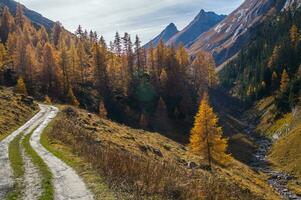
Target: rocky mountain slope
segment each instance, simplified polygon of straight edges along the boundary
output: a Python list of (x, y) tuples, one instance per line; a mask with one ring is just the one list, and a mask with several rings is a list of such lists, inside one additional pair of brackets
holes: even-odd
[(159, 43), (161, 40), (165, 43), (176, 34), (179, 32), (175, 24), (174, 23), (170, 23), (162, 32), (151, 41), (144, 46), (147, 48), (149, 47), (152, 42), (155, 48), (156, 47), (157, 47)]
[(185, 47), (189, 45), (203, 33), (207, 31), (226, 17), (225, 15), (219, 15), (213, 12), (207, 12), (202, 9), (199, 13), (190, 24), (181, 31), (174, 35), (167, 43), (168, 45), (172, 45), (173, 44), (178, 45), (182, 43)]
[[(54, 23), (54, 22), (44, 17), (40, 14), (34, 11), (29, 9), (24, 6), (24, 12), (27, 17), (35, 24), (38, 25), (42, 25), (47, 29), (51, 29)], [(19, 4), (15, 1), (11, 0), (0, 0), (0, 13), (1, 13), (4, 6), (7, 6), (12, 13), (14, 14), (16, 12), (17, 4)]]
[(189, 48), (191, 54), (195, 54), (199, 51), (203, 50), (211, 52), (214, 56), (218, 65), (219, 65), (226, 61), (240, 51), (240, 49), (255, 37), (252, 30), (256, 27), (256, 25), (263, 21), (267, 15), (271, 14), (276, 11), (280, 11), (283, 7), (285, 3), (283, 0), (278, 1), (272, 0), (246, 0), (241, 6), (234, 11), (226, 18), (209, 31), (201, 35)]

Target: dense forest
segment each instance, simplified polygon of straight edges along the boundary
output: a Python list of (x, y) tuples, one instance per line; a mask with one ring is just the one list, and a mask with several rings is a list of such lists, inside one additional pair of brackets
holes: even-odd
[(277, 17), (272, 16), (266, 20), (255, 29), (256, 33), (256, 38), (245, 48), (240, 52), (236, 58), (226, 65), (220, 74), (221, 83), (222, 87), (227, 88), (233, 94), (249, 104), (263, 97), (271, 95), (275, 95), (279, 114), (290, 111), (300, 100), (301, 82), (301, 34), (300, 30), (301, 26), (301, 14), (300, 9), (293, 11), (281, 12)]
[[(69, 32), (57, 21), (51, 30), (47, 30), (43, 27), (34, 26), (23, 14), (22, 6), (19, 5), (13, 17), (6, 6), (1, 17), (0, 36), (1, 40), (0, 49), (0, 84), (8, 86), (17, 86), (19, 92), (25, 93), (42, 100), (73, 104), (94, 112), (98, 112), (102, 115), (106, 115), (111, 119), (137, 127), (153, 129), (166, 129), (167, 120), (187, 119), (191, 121), (200, 100), (201, 94), (217, 83), (217, 77), (214, 70), (215, 64), (212, 56), (204, 52), (198, 54), (193, 62), (183, 46), (176, 47), (168, 47), (161, 41), (156, 49), (152, 45), (147, 49), (143, 48), (137, 35), (133, 43), (131, 37), (127, 32), (122, 36), (117, 32), (114, 41), (107, 44), (102, 36), (98, 36), (96, 32), (84, 30), (80, 25), (74, 34)], [(150, 120), (152, 117), (159, 120)]]

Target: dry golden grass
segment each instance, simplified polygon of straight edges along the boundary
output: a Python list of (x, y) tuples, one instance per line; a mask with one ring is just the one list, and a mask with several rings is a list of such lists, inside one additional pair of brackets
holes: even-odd
[[(101, 119), (97, 116), (84, 111), (71, 108), (67, 108), (57, 118), (48, 134), (49, 139), (55, 141), (60, 141), (70, 148), (80, 157), (90, 164), (97, 170), (99, 174), (103, 175), (110, 186), (116, 191), (127, 194), (128, 199), (242, 199), (279, 199), (278, 195), (276, 195), (266, 183), (263, 176), (254, 172), (244, 165), (234, 160), (229, 166), (225, 167), (215, 166), (214, 175), (205, 170), (206, 166), (206, 162), (199, 157), (191, 155), (185, 147), (164, 137), (157, 133), (152, 133), (141, 130), (135, 130), (130, 128), (107, 120)], [(197, 163), (196, 169), (190, 169), (186, 166), (191, 162)]]
[(25, 122), (31, 118), (38, 109), (38, 108), (37, 104), (29, 104), (24, 101), (24, 97), (21, 96), (23, 95), (18, 95), (12, 92), (12, 90), (2, 87), (0, 89), (0, 141), (6, 137), (7, 135), (11, 133), (20, 126), (24, 124)]

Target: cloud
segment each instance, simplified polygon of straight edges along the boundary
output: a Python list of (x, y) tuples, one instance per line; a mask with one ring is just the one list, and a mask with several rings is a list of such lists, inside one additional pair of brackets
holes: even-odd
[(242, 3), (243, 0), (220, 0), (216, 1), (208, 0), (125, 0), (63, 0), (20, 0), (21, 3), (54, 21), (60, 21), (69, 31), (74, 31), (80, 23), (85, 28), (89, 30), (92, 29), (105, 36), (106, 40), (111, 40), (115, 34), (116, 31), (123, 32), (128, 32), (133, 35), (139, 34), (143, 42), (147, 42), (157, 34), (162, 31), (163, 28), (171, 22), (173, 22), (181, 29), (193, 19), (201, 9), (213, 11), (222, 14), (228, 14)]

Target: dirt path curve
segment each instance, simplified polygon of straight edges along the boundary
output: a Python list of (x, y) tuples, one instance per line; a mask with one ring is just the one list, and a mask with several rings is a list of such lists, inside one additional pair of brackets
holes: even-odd
[(53, 175), (53, 180), (55, 191), (55, 200), (92, 200), (93, 196), (87, 188), (82, 180), (71, 167), (68, 166), (63, 162), (50, 153), (41, 145), (40, 141), (40, 137), (42, 132), (57, 114), (59, 110), (55, 107), (49, 107), (51, 110), (47, 115), (46, 119), (40, 124), (34, 132), (30, 140), (31, 145), (39, 155), (43, 159), (50, 169)]
[(38, 125), (37, 123), (45, 114), (47, 110), (45, 106), (40, 106), (41, 110), (30, 120), (2, 141), (0, 143), (0, 195), (0, 199), (5, 199), (6, 194), (11, 190), (13, 189), (14, 179), (12, 170), (10, 165), (8, 148), (11, 141), (17, 136), (23, 132), (27, 130), (32, 130)]

